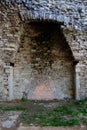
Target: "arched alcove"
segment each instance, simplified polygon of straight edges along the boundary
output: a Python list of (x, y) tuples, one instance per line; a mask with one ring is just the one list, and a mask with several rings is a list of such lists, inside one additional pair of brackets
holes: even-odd
[(14, 68), (14, 78), (13, 76), (14, 82), (14, 98), (20, 98), (25, 97), (29, 99), (47, 100), (52, 99), (56, 99), (73, 98), (74, 96), (74, 88), (75, 90), (74, 81), (74, 67), (73, 63), (74, 59), (72, 53), (68, 44), (61, 30), (60, 25), (55, 23), (49, 22), (27, 22), (23, 24), (23, 29), (22, 31), (21, 40), (16, 56)]
[[(1, 84), (0, 97), (3, 101), (10, 100), (18, 98), (26, 97), (30, 99), (53, 99), (55, 98), (60, 99), (68, 97), (72, 99), (74, 94), (76, 99), (82, 99), (87, 97), (87, 83), (86, 76), (87, 76), (86, 72), (87, 68), (86, 57), (86, 43), (87, 39), (86, 34), (87, 34), (86, 29), (85, 19), (80, 20), (80, 12), (85, 16), (86, 15), (85, 6), (85, 1), (82, 7), (82, 2), (79, 3), (75, 1), (67, 2), (62, 3), (62, 2), (55, 0), (53, 2), (49, 1), (31, 0), (28, 1), (24, 0), (20, 1), (20, 0), (15, 1), (15, 0), (0, 0), (1, 7), (0, 9), (1, 13), (1, 18), (2, 18), (0, 27), (1, 29), (1, 46), (0, 51), (1, 49), (0, 62), (0, 86)], [(74, 11), (72, 7), (75, 4), (79, 4)], [(81, 12), (78, 11), (78, 6), (81, 6), (83, 11)], [(71, 11), (68, 7), (72, 8), (72, 14)], [(75, 78), (75, 87), (74, 85), (74, 76)], [(75, 13), (78, 18), (76, 20)], [(29, 22), (33, 20), (35, 22)], [(75, 72), (73, 71), (75, 67)], [(61, 25), (62, 31), (60, 28)], [(38, 44), (38, 40), (40, 41)], [(75, 88), (75, 92), (74, 92), (74, 88)], [(67, 14), (68, 11), (68, 16)], [(85, 18), (87, 17), (82, 17)], [(82, 20), (82, 25), (81, 23)], [(35, 42), (36, 39), (36, 44)], [(36, 47), (36, 52), (35, 50)]]

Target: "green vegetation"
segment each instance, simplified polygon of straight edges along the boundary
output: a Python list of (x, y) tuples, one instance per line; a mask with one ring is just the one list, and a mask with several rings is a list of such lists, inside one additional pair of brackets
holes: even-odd
[(24, 102), (30, 101), (26, 98), (20, 98), (22, 99), (19, 101)]
[(26, 120), (24, 121), (30, 125), (31, 124), (33, 124), (43, 126), (68, 126), (79, 125), (80, 123), (87, 124), (87, 101), (80, 101), (78, 102), (76, 101), (72, 103), (71, 104), (59, 107), (56, 108), (51, 111), (47, 111), (43, 109), (42, 111), (39, 111), (36, 113), (29, 119), (28, 114), (29, 114), (28, 111), (24, 112), (22, 116), (23, 120)]
[(13, 107), (9, 106), (9, 107), (4, 106), (6, 107), (0, 107), (0, 112), (1, 110), (4, 111), (26, 111), (28, 109), (25, 107), (17, 106)]
[(21, 120), (25, 123), (30, 125), (34, 124), (32, 125), (41, 126), (72, 126), (82, 124), (87, 124), (87, 100), (83, 100), (81, 101), (68, 101), (68, 104), (61, 106), (57, 107), (54, 109), (50, 109), (50, 108), (46, 110), (46, 108), (43, 108), (45, 107), (38, 109), (40, 110), (37, 110), (32, 113), (30, 109), (25, 106), (5, 107), (0, 107), (0, 110), (7, 111), (16, 111), (14, 110), (22, 111)]

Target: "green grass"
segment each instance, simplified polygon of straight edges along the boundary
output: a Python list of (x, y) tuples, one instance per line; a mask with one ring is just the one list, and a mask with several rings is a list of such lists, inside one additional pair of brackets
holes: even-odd
[(5, 111), (24, 111), (28, 109), (26, 107), (22, 107), (18, 106), (13, 107), (9, 106), (11, 107), (0, 107), (0, 110)]
[[(54, 109), (51, 111), (47, 111), (45, 110), (39, 111), (36, 113), (29, 119), (28, 114), (30, 113), (26, 112), (27, 118), (24, 119), (26, 123), (27, 122), (29, 125), (32, 124), (42, 126), (72, 126), (82, 124), (80, 123), (87, 124), (87, 101), (85, 100), (83, 101), (75, 101), (71, 103), (69, 104), (71, 105), (67, 105), (60, 107), (58, 107)], [(80, 117), (81, 114), (81, 119)], [(24, 116), (24, 113), (23, 114)]]
[(21, 97), (20, 102), (26, 102), (30, 100), (26, 98), (22, 98)]
[(49, 110), (51, 109), (48, 110), (44, 109), (45, 108), (38, 110), (40, 111), (37, 111), (31, 115), (30, 110), (24, 106), (24, 107), (17, 106), (13, 107), (0, 107), (0, 110), (7, 111), (13, 111), (11, 110), (16, 111), (14, 110), (22, 111), (22, 113), (21, 118), (23, 122), (29, 125), (33, 124), (37, 126), (72, 126), (82, 124), (87, 124), (87, 100), (84, 100), (80, 101), (69, 101), (71, 102), (67, 105), (62, 106), (60, 107), (56, 107), (56, 108), (52, 110), (53, 109)]

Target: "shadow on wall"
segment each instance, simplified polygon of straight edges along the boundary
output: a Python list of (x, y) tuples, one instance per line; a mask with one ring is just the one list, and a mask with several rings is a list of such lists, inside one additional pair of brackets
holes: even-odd
[(74, 64), (73, 66), (74, 59), (72, 53), (68, 44), (63, 34), (62, 33), (60, 26), (58, 24), (46, 22), (31, 22), (29, 23), (24, 23), (24, 31), (22, 36), (21, 37), (21, 41), (19, 50), (17, 56), (18, 59), (15, 65), (20, 66), (18, 65), (23, 66), (22, 69), (18, 68), (19, 74), (21, 71), (21, 75), (17, 76), (18, 75), (14, 74), (15, 75), (14, 80), (16, 85), (16, 79), (19, 83), (19, 86), (24, 90), (23, 92), (26, 96), (27, 98), (32, 99), (58, 99), (69, 98), (73, 98), (74, 92)]

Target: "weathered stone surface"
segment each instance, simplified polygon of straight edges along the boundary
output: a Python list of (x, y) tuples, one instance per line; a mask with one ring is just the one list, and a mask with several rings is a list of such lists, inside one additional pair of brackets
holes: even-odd
[(21, 112), (13, 111), (8, 111), (6, 112), (0, 111), (0, 128), (4, 129), (8, 129), (12, 128), (17, 125), (19, 116), (20, 116)]
[[(27, 98), (32, 99), (55, 99), (72, 98), (74, 94), (73, 95), (74, 89), (74, 78), (73, 80), (74, 68), (73, 63), (74, 59), (68, 45), (65, 40), (63, 34), (62, 36), (61, 31), (56, 31), (61, 29), (54, 24), (41, 23), (37, 24), (32, 23), (28, 24), (25, 23), (24, 26), (24, 31), (21, 38), (21, 41), (18, 53), (16, 54), (14, 70), (14, 83), (15, 99), (16, 97), (23, 98), (18, 96), (23, 96), (23, 93), (25, 93)], [(21, 93), (21, 95), (18, 94)]]
[[(19, 6), (20, 13), (22, 17), (23, 20), (32, 19), (43, 19), (43, 20), (45, 19), (49, 21), (50, 20), (59, 22), (64, 23), (65, 26), (67, 26), (67, 28), (72, 28), (78, 30), (80, 30), (87, 29), (87, 4), (85, 0), (83, 0), (83, 2), (80, 0), (79, 1), (75, 0), (72, 1), (70, 0), (69, 1), (65, 0), (59, 1), (61, 0), (43, 0), (45, 1), (37, 0), (38, 1), (34, 0), (16, 0), (17, 4), (21, 5), (22, 6)], [(15, 0), (6, 0), (8, 5), (11, 2), (15, 3)], [(23, 5), (27, 8), (24, 8), (22, 5)]]
[[(6, 66), (10, 66), (13, 67), (13, 96), (12, 98), (19, 98), (28, 96), (28, 98), (35, 97), (39, 99), (44, 96), (45, 97), (55, 98), (59, 99), (59, 97), (72, 97), (73, 93), (74, 89), (75, 91), (74, 78), (75, 73), (72, 71), (75, 67), (76, 62), (79, 62), (79, 66), (80, 72), (79, 71), (80, 81), (80, 86), (79, 93), (80, 99), (87, 98), (87, 4), (86, 0), (81, 1), (73, 0), (74, 1), (61, 0), (55, 1), (57, 0), (43, 0), (45, 1), (39, 0), (15, 0), (1, 0), (0, 3), (0, 100), (8, 100), (9, 92), (8, 80), (11, 76), (10, 72), (6, 72)], [(42, 32), (36, 30), (40, 29), (37, 25), (38, 29), (34, 29), (35, 24), (30, 27), (30, 21), (39, 22), (45, 22), (53, 24), (56, 23), (61, 27), (61, 31), (67, 40), (61, 38), (61, 43), (55, 47), (57, 39), (55, 36), (50, 45), (48, 43), (50, 50), (46, 47), (45, 49), (45, 45), (39, 48), (38, 52), (38, 47), (36, 43), (30, 40)], [(36, 71), (34, 67), (42, 71), (43, 66), (45, 66), (44, 72), (46, 70), (45, 77), (43, 74), (38, 76)], [(61, 84), (62, 87), (58, 88), (58, 90), (51, 84)], [(43, 59), (39, 53), (40, 49), (42, 51), (46, 58), (41, 61)], [(64, 45), (66, 43), (68, 43), (67, 47), (70, 47), (68, 51)], [(49, 90), (47, 86), (52, 86), (52, 89)], [(51, 62), (52, 70), (48, 64)], [(71, 58), (66, 58), (67, 53)], [(66, 90), (60, 91), (65, 86)], [(50, 77), (48, 73), (52, 73)], [(26, 95), (26, 90), (29, 93)], [(33, 67), (33, 73), (31, 72)], [(47, 29), (46, 26), (43, 28)], [(72, 59), (72, 54), (74, 56)], [(42, 94), (43, 90), (45, 92)], [(55, 94), (52, 93), (55, 91)], [(52, 31), (52, 33), (56, 31)], [(60, 71), (60, 76), (59, 74)], [(30, 90), (29, 88), (30, 85)], [(51, 51), (51, 55), (50, 54)], [(72, 88), (73, 85), (73, 89)]]

